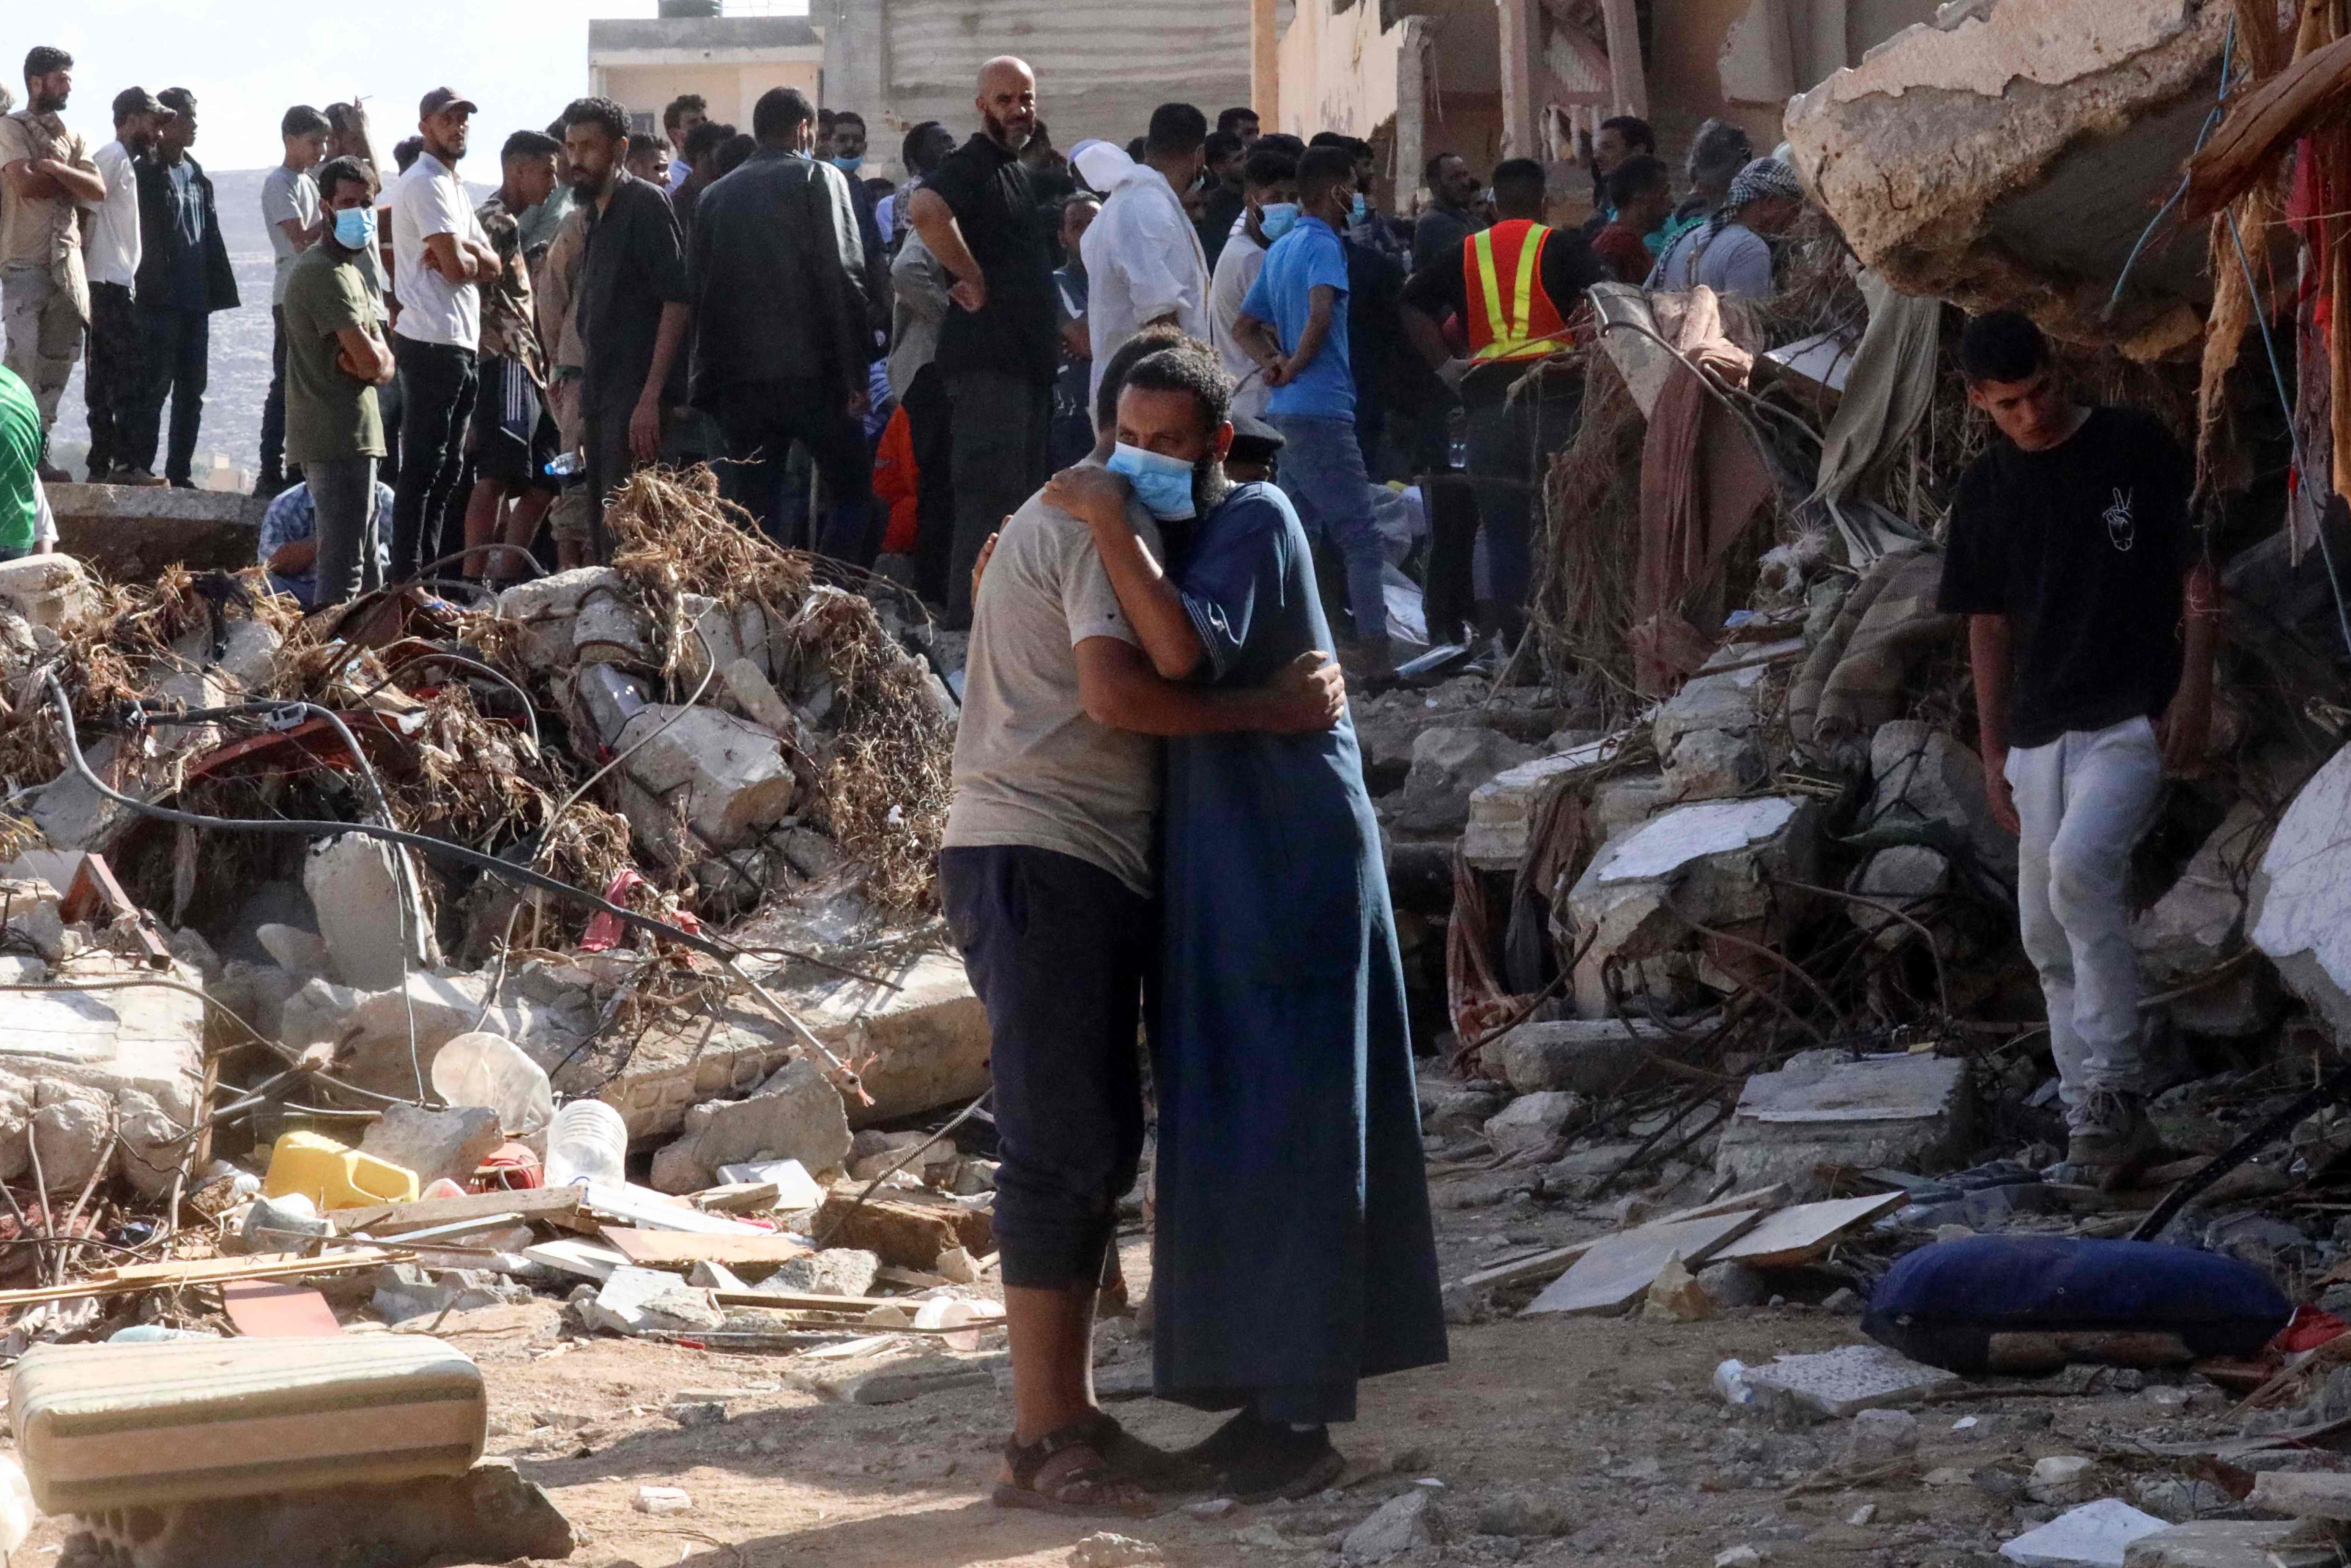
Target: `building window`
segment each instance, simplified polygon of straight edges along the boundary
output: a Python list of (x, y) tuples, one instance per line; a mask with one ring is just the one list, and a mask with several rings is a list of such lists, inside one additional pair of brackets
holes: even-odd
[(635, 134), (653, 134), (656, 131), (656, 114), (651, 111), (632, 112), (630, 118), (631, 131)]

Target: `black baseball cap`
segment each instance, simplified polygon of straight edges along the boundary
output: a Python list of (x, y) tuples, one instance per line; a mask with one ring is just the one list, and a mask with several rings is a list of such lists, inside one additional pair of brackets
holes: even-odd
[(424, 95), (420, 105), (420, 120), (428, 119), (438, 113), (454, 110), (461, 110), (467, 113), (478, 112), (478, 106), (452, 89), (444, 86), (433, 89)]
[(116, 96), (112, 104), (113, 118), (119, 122), (141, 115), (176, 116), (177, 110), (161, 101), (154, 94), (141, 87), (126, 89)]
[(1228, 454), (1228, 460), (1247, 463), (1261, 463), (1272, 460), (1287, 443), (1280, 431), (1262, 420), (1242, 413), (1232, 416), (1234, 437)]

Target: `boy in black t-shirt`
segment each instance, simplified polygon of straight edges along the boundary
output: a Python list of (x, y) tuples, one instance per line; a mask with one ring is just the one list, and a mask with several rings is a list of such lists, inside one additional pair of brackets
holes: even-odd
[(1988, 414), (2003, 437), (1965, 474), (1956, 499), (1938, 608), (1967, 616), (1989, 795), (1994, 819), (2020, 835), (2019, 898), (2022, 942), (2042, 979), (2071, 1138), (2068, 1161), (2112, 1186), (2149, 1157), (2156, 1145), (2145, 1119), (2137, 1017), (2140, 987), (2125, 894), (2132, 850), (2154, 815), (2163, 772), (2192, 769), (2209, 735), (2216, 623), (2209, 578), (2191, 544), (2187, 509), (2193, 476), (2189, 457), (2153, 418), (2132, 410), (2081, 407), (2067, 397), (2044, 337), (2025, 316), (1996, 311), (1970, 323), (1960, 351), (1971, 404)]

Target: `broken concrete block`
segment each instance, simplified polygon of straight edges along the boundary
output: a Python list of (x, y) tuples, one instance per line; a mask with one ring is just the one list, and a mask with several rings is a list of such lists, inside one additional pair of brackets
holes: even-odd
[(726, 1318), (712, 1301), (709, 1292), (685, 1285), (676, 1274), (631, 1266), (614, 1269), (593, 1298), (580, 1301), (579, 1311), (583, 1326), (592, 1332), (602, 1330), (628, 1336), (649, 1331), (674, 1332), (714, 1331), (723, 1327)]
[(0, 601), (30, 623), (54, 631), (97, 608), (97, 595), (80, 561), (70, 554), (54, 553), (44, 555), (30, 555), (0, 563)]
[(1504, 771), (1535, 759), (1538, 751), (1488, 727), (1436, 727), (1420, 730), (1414, 742), (1412, 765), (1396, 811), (1397, 827), (1413, 833), (1459, 832), (1468, 821), (1472, 793)]
[(2291, 1517), (2351, 1522), (2351, 1473), (2263, 1471), (2257, 1476), (2253, 1490), (2247, 1501), (2257, 1509)]
[(704, 1103), (686, 1111), (682, 1137), (657, 1155), (653, 1185), (660, 1191), (684, 1195), (716, 1184), (719, 1166), (754, 1161), (796, 1160), (807, 1170), (834, 1170), (845, 1163), (852, 1142), (841, 1095), (813, 1063), (796, 1060), (778, 1070), (745, 1101)]
[(1596, 1096), (1612, 1092), (1651, 1054), (1668, 1051), (1672, 1038), (1662, 1030), (1630, 1019), (1570, 1019), (1520, 1025), (1481, 1051), (1489, 1071), (1499, 1069), (1512, 1090), (1523, 1095), (1562, 1089)]
[[(2268, 844), (2268, 814), (2258, 802), (2241, 800), (2193, 855), (2172, 887), (2133, 925), (2132, 938), (2138, 952), (2142, 977), (2150, 993), (2165, 992), (2221, 963), (2240, 947), (2249, 903), (2241, 889)], [(2240, 1037), (2262, 1031), (2274, 1019), (2280, 998), (2271, 973), (2256, 963), (2220, 984), (2203, 987), (2167, 1005), (2175, 1023), (2196, 1033)]]
[(2101, 1488), (2095, 1459), (2085, 1456), (2048, 1456), (2036, 1460), (2027, 1485), (2027, 1495), (2034, 1501), (2053, 1505), (2073, 1505), (2090, 1500)]
[(316, 977), (333, 977), (332, 956), (323, 937), (317, 932), (277, 923), (265, 923), (255, 929), (254, 937), (279, 967), (305, 981)]
[(1099, 1531), (1081, 1539), (1070, 1551), (1066, 1568), (1145, 1568), (1167, 1563), (1164, 1550), (1157, 1543)]
[(1738, 1261), (1718, 1261), (1708, 1264), (1696, 1274), (1696, 1281), (1712, 1301), (1724, 1308), (1740, 1308), (1764, 1305), (1774, 1292), (1766, 1276), (1758, 1270)]
[(2298, 1544), (2290, 1540), (2300, 1527), (2293, 1521), (2251, 1521), (2197, 1520), (2139, 1537), (2128, 1542), (2123, 1561), (2126, 1568), (2334, 1568), (2341, 1555), (2332, 1545)]
[(1960, 834), (1985, 870), (2012, 883), (2016, 874), (2017, 840), (1991, 819), (1981, 759), (1947, 732), (1921, 721), (1899, 720), (1881, 725), (1872, 737), (1870, 758), (1874, 782), (1871, 804), (1862, 821), (1866, 828), (1940, 822)]
[(1486, 1123), (1504, 1108), (1510, 1094), (1501, 1085), (1479, 1080), (1458, 1082), (1424, 1078), (1419, 1084), (1418, 1097), (1424, 1132), (1441, 1137), (1468, 1137), (1481, 1135)]
[(538, 1485), (523, 1480), (509, 1462), (490, 1459), (460, 1477), (433, 1476), (392, 1486), (345, 1485), (256, 1497), (85, 1514), (66, 1550), (68, 1561), (103, 1560), (118, 1568), (331, 1568), (364, 1562), (373, 1568), (421, 1568), (455, 1562), (560, 1561), (574, 1549), (572, 1528)]
[[(0, 1181), (30, 1176), (34, 1146), (39, 1148), (42, 1172), (52, 1188), (82, 1185), (100, 1167), (119, 1171), (142, 1197), (160, 1197), (170, 1190), (182, 1163), (202, 1091), (205, 1004), (198, 994), (159, 987), (133, 986), (100, 991), (0, 993)], [(191, 988), (202, 986), (200, 975), (176, 965), (163, 976), (106, 951), (79, 953), (58, 966), (52, 978), (66, 982), (165, 977)]]
[(738, 658), (722, 666), (719, 678), (742, 716), (784, 739), (795, 741), (803, 730), (796, 715), (758, 666), (747, 659)]
[(1340, 1555), (1349, 1564), (1378, 1564), (1422, 1548), (1441, 1548), (1452, 1535), (1433, 1489), (1419, 1487), (1391, 1500), (1347, 1533), (1341, 1543)]
[[(874, 1103), (853, 1108), (852, 1124), (867, 1125), (972, 1099), (987, 1087), (990, 1038), (987, 1019), (958, 956), (929, 949), (897, 959), (862, 955), (859, 962), (887, 985), (803, 966), (768, 986), (829, 1050), (858, 1060), (861, 1081)], [(660, 1022), (610, 1057), (580, 1050), (550, 1022), (540, 1023), (546, 1042), (529, 1031), (504, 1030), (550, 1071), (559, 1092), (597, 1092), (623, 1113), (632, 1141), (643, 1142), (681, 1130), (688, 1107), (699, 1102), (747, 1095), (787, 1061), (807, 1052), (800, 1038), (752, 998), (738, 993), (691, 1019)]]
[(623, 752), (643, 744), (622, 768), (621, 803), (638, 845), (671, 866), (689, 864), (713, 851), (736, 850), (789, 814), (797, 784), (773, 733), (717, 708), (649, 705), (629, 718), (615, 746)]
[[(1855, 925), (1876, 935), (1879, 945), (1889, 949), (1919, 938), (1917, 928), (1889, 911), (1908, 913), (1917, 919), (1917, 907), (1949, 890), (1952, 868), (1949, 860), (1938, 851), (1917, 845), (1898, 845), (1876, 852), (1861, 863), (1848, 880), (1847, 890), (1885, 908), (1859, 903), (1847, 904), (1846, 914)], [(1948, 936), (1938, 935), (1938, 945), (1948, 945)], [(1934, 923), (1920, 921), (1934, 931)]]
[(1669, 1258), (1647, 1288), (1641, 1314), (1646, 1322), (1694, 1322), (1715, 1317), (1717, 1306), (1678, 1256)]
[(789, 1214), (817, 1207), (823, 1201), (826, 1190), (812, 1178), (801, 1162), (793, 1159), (731, 1163), (719, 1166), (716, 1174), (721, 1185), (768, 1184), (778, 1188), (773, 1207), (778, 1213)]
[(1747, 1368), (1743, 1378), (1762, 1400), (1782, 1400), (1825, 1416), (1841, 1418), (1874, 1407), (1897, 1407), (1960, 1383), (1957, 1375), (1914, 1362), (1876, 1345), (1854, 1345), (1825, 1353), (1780, 1357), (1770, 1364)]
[(932, 1273), (941, 1254), (958, 1246), (976, 1258), (995, 1250), (992, 1217), (986, 1211), (913, 1189), (876, 1196), (858, 1204), (854, 1190), (835, 1191), (819, 1211), (815, 1233), (833, 1238), (835, 1243), (876, 1253), (884, 1264)]
[(445, 1178), (463, 1186), (472, 1179), (485, 1159), (506, 1141), (497, 1113), (478, 1105), (434, 1110), (399, 1103), (384, 1105), (381, 1116), (365, 1131), (360, 1151), (415, 1173), (421, 1188)]
[(583, 594), (571, 625), (572, 658), (580, 664), (609, 664), (648, 669), (658, 668), (659, 662), (653, 652), (653, 633), (650, 621), (625, 589), (597, 586)]
[(876, 1253), (853, 1248), (833, 1248), (789, 1260), (753, 1289), (771, 1292), (861, 1297), (871, 1292), (882, 1263)]
[(45, 487), (58, 526), (58, 549), (112, 581), (153, 582), (167, 567), (183, 566), (195, 574), (215, 568), (231, 573), (254, 567), (261, 522), (268, 498), (237, 492), (58, 483)]
[(1907, 295), (1933, 295), (1973, 310), (2022, 308), (2056, 337), (2079, 343), (2116, 343), (2143, 359), (2196, 340), (2208, 298), (2201, 233), (2161, 235), (2140, 255), (2111, 314), (2107, 297), (2209, 115), (2228, 28), (2226, 9), (2164, 0), (2002, 0), (1997, 5), (1946, 6), (1933, 25), (1907, 28), (1789, 104), (1783, 127), (1799, 172), (1861, 260)]
[(1854, 1059), (1842, 1051), (1823, 1050), (1799, 1053), (1776, 1072), (1750, 1077), (1734, 1116), (1722, 1131), (1717, 1156), (1717, 1176), (1742, 1188), (1784, 1184), (1798, 1202), (1825, 1195), (1820, 1167), (1839, 1165), (1910, 1170), (1949, 1168), (1971, 1145), (1972, 1103), (1964, 1060), (1906, 1054)]
[(1721, 799), (1741, 794), (1761, 784), (1769, 772), (1762, 753), (1750, 737), (1724, 730), (1708, 729), (1688, 733), (1680, 739), (1664, 768), (1666, 798), (1674, 801), (1694, 801)]
[(1515, 1153), (1545, 1145), (1561, 1136), (1585, 1103), (1583, 1096), (1569, 1092), (1541, 1092), (1522, 1095), (1485, 1124), (1483, 1134), (1498, 1153)]
[(1726, 951), (1699, 952), (1701, 939), (1692, 923), (1750, 938), (1764, 936), (1767, 918), (1792, 897), (1776, 881), (1816, 881), (1815, 813), (1809, 800), (1766, 797), (1677, 806), (1603, 846), (1568, 895), (1568, 923), (1583, 955), (1573, 977), (1577, 1011), (1586, 1019), (1605, 1018), (1612, 1009), (1604, 977), (1604, 966), (1677, 958), (1641, 975), (1660, 988), (1670, 987), (1677, 966), (1699, 975), (1739, 961)]
[(1919, 1421), (1907, 1411), (1886, 1408), (1869, 1408), (1856, 1413), (1847, 1435), (1845, 1463), (1857, 1467), (1882, 1465), (1906, 1457), (1917, 1450), (1919, 1439)]
[(1480, 871), (1515, 871), (1526, 855), (1536, 813), (1554, 790), (1611, 762), (1621, 750), (1625, 737), (1620, 736), (1586, 743), (1505, 769), (1471, 791), (1460, 851), (1470, 864)]
[[(400, 1098), (420, 1097), (428, 1092), (434, 1061), (444, 1044), (477, 1028), (507, 1038), (543, 1066), (573, 1056), (595, 1030), (594, 1002), (585, 990), (537, 989), (511, 976), (491, 1006), (488, 976), (418, 973), (410, 975), (404, 986), (369, 994), (317, 979), (301, 988), (284, 1006), (279, 1042), (291, 1051), (324, 1044), (335, 1053), (335, 1075), (371, 1092)], [(415, 1033), (415, 1053), (409, 1049), (412, 1017)]]
[(2001, 1545), (2001, 1556), (2027, 1568), (2122, 1568), (2131, 1543), (2168, 1528), (2168, 1523), (2108, 1497), (2074, 1510)]
[(304, 864), (304, 887), (319, 915), (320, 932), (338, 981), (360, 990), (381, 990), (399, 986), (409, 971), (432, 967), (439, 962), (431, 914), (422, 898), (423, 878), (408, 852), (352, 832), (319, 841), (311, 850)]
[(2351, 876), (2342, 841), (2341, 824), (2351, 818), (2351, 747), (2337, 751), (2304, 785), (2279, 821), (2251, 885), (2249, 939), (2273, 961), (2285, 986), (2321, 1016), (2338, 1040), (2351, 1038)]
[(437, 1317), (445, 1312), (478, 1310), (503, 1304), (518, 1293), (528, 1297), (528, 1288), (510, 1286), (488, 1270), (433, 1270), (410, 1262), (387, 1265), (378, 1272), (371, 1307), (386, 1323), (396, 1323), (421, 1317)]
[(1758, 665), (1741, 669), (1696, 676), (1659, 709), (1652, 723), (1651, 734), (1658, 757), (1668, 763), (1684, 737), (1706, 731), (1722, 731), (1742, 736), (1751, 733), (1760, 722), (1759, 706), (1766, 669)]

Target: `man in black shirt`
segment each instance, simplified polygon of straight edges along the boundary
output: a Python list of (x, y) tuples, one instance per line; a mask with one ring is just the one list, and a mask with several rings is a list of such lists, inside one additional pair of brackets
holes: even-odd
[(949, 573), (948, 625), (969, 625), (971, 570), (987, 537), (1041, 485), (1048, 474), (1048, 444), (1059, 352), (1050, 235), (1029, 171), (1019, 158), (1037, 121), (1038, 99), (1035, 75), (1025, 62), (1006, 56), (989, 61), (980, 71), (977, 105), (984, 128), (946, 162), (910, 201), (909, 220), (953, 280), (935, 361), (951, 399), (956, 528)]
[[(1491, 591), (1476, 599), (1479, 630), (1514, 643), (1525, 629), (1525, 606), (1531, 583), (1534, 503), (1552, 455), (1573, 440), (1581, 402), (1548, 378), (1535, 377), (1514, 400), (1509, 394), (1534, 365), (1571, 346), (1564, 326), (1582, 306), (1584, 290), (1610, 276), (1579, 233), (1544, 227), (1545, 174), (1531, 160), (1510, 160), (1492, 175), (1496, 224), (1468, 235), (1415, 274), (1403, 291), (1405, 329), (1429, 365), (1459, 392), (1468, 422), (1468, 466), (1479, 528), (1487, 538)], [(1433, 527), (1428, 589), (1431, 631), (1451, 632), (1470, 595), (1473, 538)], [(1448, 318), (1458, 318), (1473, 357), (1454, 360), (1440, 328)], [(1520, 277), (1530, 249), (1537, 261), (1531, 277)]]
[(2154, 815), (2164, 770), (2191, 771), (2209, 735), (2218, 612), (2208, 574), (2191, 542), (2187, 507), (2193, 471), (2185, 453), (2154, 419), (2139, 412), (2073, 403), (2041, 331), (2021, 313), (1994, 312), (1970, 323), (1960, 351), (1971, 403), (1987, 413), (2003, 436), (1963, 476), (1954, 506), (1938, 608), (1967, 616), (1989, 799), (1994, 819), (2020, 835), (2019, 900), (2022, 942), (2042, 979), (2071, 1138), (2068, 1161), (2107, 1186), (2130, 1177), (2155, 1150), (2144, 1113), (2138, 1024), (2139, 980), (2126, 896), (2131, 852)]
[(834, 163), (814, 161), (814, 109), (798, 89), (778, 88), (762, 96), (754, 113), (760, 151), (699, 198), (694, 243), (695, 325), (692, 377), (695, 405), (715, 414), (726, 438), (726, 490), (780, 543), (799, 543), (786, 537), (786, 459), (795, 440), (806, 444), (822, 479), (826, 507), (807, 541), (815, 551), (862, 567), (871, 566), (878, 541), (871, 528), (871, 455), (859, 422), (866, 410), (872, 354), (865, 256), (847, 175)]
[(674, 206), (663, 188), (632, 175), (624, 166), (629, 149), (628, 110), (610, 99), (583, 99), (568, 107), (563, 121), (574, 190), (588, 215), (576, 309), (585, 352), (580, 402), (588, 478), (596, 505), (590, 529), (590, 550), (598, 562), (611, 559), (602, 510), (612, 490), (637, 469), (661, 461), (685, 405), (686, 342), (692, 318), (684, 243)]

